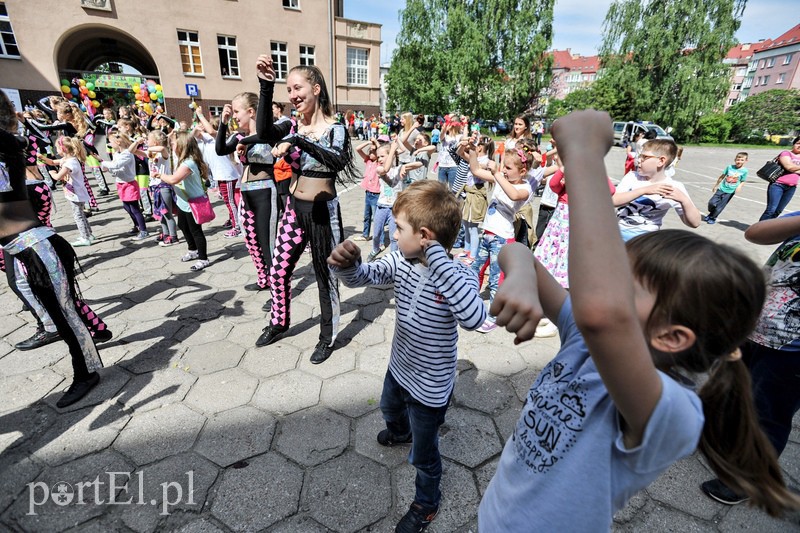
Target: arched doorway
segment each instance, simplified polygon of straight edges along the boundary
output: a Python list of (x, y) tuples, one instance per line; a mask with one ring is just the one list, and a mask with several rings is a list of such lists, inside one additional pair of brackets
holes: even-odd
[(146, 78), (158, 78), (158, 67), (144, 45), (133, 37), (110, 26), (103, 26), (91, 25), (74, 28), (62, 37), (56, 47), (56, 62), (59, 72), (66, 71), (95, 71), (98, 66), (111, 63), (128, 65)]

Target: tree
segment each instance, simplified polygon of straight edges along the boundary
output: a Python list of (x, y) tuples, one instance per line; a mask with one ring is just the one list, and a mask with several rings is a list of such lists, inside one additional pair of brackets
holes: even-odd
[(745, 139), (754, 134), (762, 137), (764, 133), (771, 134), (792, 134), (800, 130), (800, 90), (788, 90), (774, 89), (750, 96), (746, 99), (733, 105), (727, 113), (733, 126), (732, 136), (738, 140)]
[(719, 108), (727, 92), (730, 76), (728, 67), (722, 62), (729, 49), (736, 44), (734, 35), (740, 23), (747, 0), (615, 0), (609, 9), (604, 24), (604, 39), (600, 50), (603, 78), (621, 94), (630, 94), (632, 99), (625, 98), (628, 115), (624, 119), (651, 119), (664, 126), (672, 126), (676, 137), (680, 140), (695, 138), (700, 117)]
[(537, 2), (533, 0), (408, 0), (401, 14), (401, 27), (387, 80), (389, 105), (395, 109), (409, 109), (418, 112), (447, 112), (455, 109), (466, 114), (485, 117), (512, 116), (535, 105), (537, 96), (550, 79), (550, 58), (545, 53), (552, 40), (552, 0)]

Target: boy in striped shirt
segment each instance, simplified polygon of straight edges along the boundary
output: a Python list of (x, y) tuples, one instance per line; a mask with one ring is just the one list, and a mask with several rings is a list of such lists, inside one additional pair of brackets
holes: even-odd
[(380, 405), (387, 427), (378, 434), (377, 441), (384, 446), (411, 443), (410, 462), (417, 468), (415, 500), (397, 526), (396, 532), (423, 531), (437, 514), (441, 496), (439, 489), (442, 467), (438, 446), (438, 428), (443, 423), (454, 385), (457, 354), (458, 326), (471, 330), (477, 329), (485, 320), (486, 310), (480, 298), (477, 279), (465, 265), (452, 260), (448, 254), (458, 233), (461, 221), (461, 208), (445, 185), (433, 180), (424, 180), (412, 184), (398, 196), (393, 207), (398, 250), (373, 263), (362, 263), (360, 248), (348, 239), (333, 249), (328, 261), (345, 285), (353, 287), (393, 284), (397, 314), (389, 368), (386, 374)]

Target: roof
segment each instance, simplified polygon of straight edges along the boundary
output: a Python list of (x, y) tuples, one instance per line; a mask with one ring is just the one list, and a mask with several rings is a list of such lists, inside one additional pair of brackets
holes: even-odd
[(765, 41), (759, 51), (762, 52), (796, 44), (800, 44), (800, 23), (775, 39), (770, 41)]
[(725, 59), (749, 59), (752, 55), (773, 42), (770, 38), (766, 40), (756, 43), (742, 43), (730, 49)]
[(591, 73), (596, 73), (599, 68), (599, 56), (583, 56), (579, 54), (572, 54), (569, 48), (566, 50), (554, 50), (550, 52), (553, 57), (553, 69), (564, 69), (572, 71), (577, 71)]

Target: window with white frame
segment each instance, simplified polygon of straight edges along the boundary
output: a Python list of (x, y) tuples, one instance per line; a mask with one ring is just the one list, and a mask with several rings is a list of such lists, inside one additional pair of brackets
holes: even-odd
[(279, 42), (270, 42), (271, 49), (271, 53), (276, 80), (285, 80), (288, 73), (288, 59), (287, 44)]
[(199, 35), (197, 31), (178, 30), (177, 33), (182, 65), (183, 73), (186, 74), (203, 75), (203, 70), (199, 40)]
[(235, 36), (217, 35), (218, 49), (221, 75), (224, 77), (230, 77), (239, 78), (239, 65), (237, 45)]
[(0, 2), (0, 57), (20, 58), (19, 49), (17, 43), (7, 11), (5, 2)]
[(300, 55), (299, 56), (300, 59), (299, 64), (303, 66), (311, 66), (315, 65), (315, 47), (308, 45), (300, 45), (299, 48)]
[(735, 75), (738, 76), (745, 76), (747, 71), (747, 67), (742, 66), (737, 68), (736, 71)]
[(789, 53), (791, 54), (787, 54), (784, 58), (783, 65), (788, 65), (791, 61), (793, 54)]
[(347, 85), (368, 85), (368, 50), (360, 48), (352, 48), (348, 47), (346, 52), (347, 56)]
[(759, 86), (761, 83), (761, 76), (760, 76), (758, 77), (757, 77), (754, 85), (757, 86)]
[(770, 75), (768, 75), (763, 77), (763, 85), (767, 85), (769, 81), (770, 77)]
[(737, 91), (741, 90), (742, 86), (742, 84), (740, 83), (735, 83), (734, 85), (733, 83), (732, 89), (733, 91)]
[(299, 0), (283, 0), (282, 5), (283, 3), (283, 7), (287, 8), (296, 9), (300, 9), (299, 2)]
[(758, 63), (758, 68), (763, 68), (765, 63), (765, 62), (762, 58)]
[(770, 57), (772, 58), (767, 59), (766, 67), (769, 68), (773, 67), (775, 63), (775, 57)]
[(776, 84), (783, 84), (785, 79), (785, 73), (780, 73), (777, 78), (776, 80)]
[(750, 88), (752, 84), (753, 79), (751, 78), (746, 78), (743, 84), (743, 88)]
[(737, 101), (737, 99), (735, 98), (730, 98), (732, 99), (728, 99), (728, 106), (730, 106), (734, 105)]

